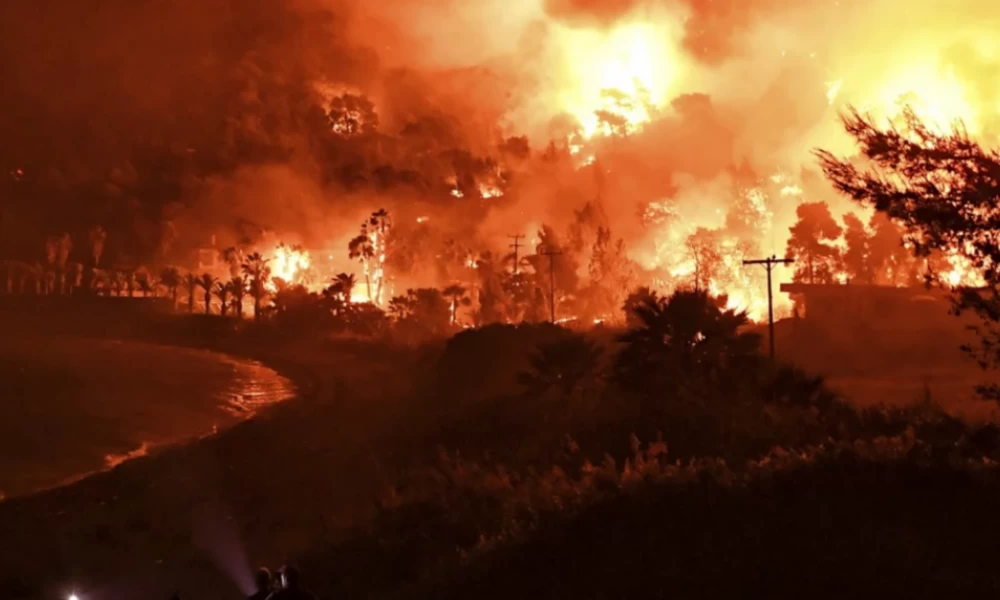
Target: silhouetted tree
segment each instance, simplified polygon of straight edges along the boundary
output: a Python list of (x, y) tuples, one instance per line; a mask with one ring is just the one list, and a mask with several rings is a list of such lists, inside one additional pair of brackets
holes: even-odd
[(636, 289), (627, 297), (623, 305), (622, 309), (625, 315), (626, 326), (630, 328), (634, 328), (641, 325), (641, 321), (637, 318), (636, 313), (637, 308), (641, 305), (655, 302), (657, 296), (656, 292), (645, 286)]
[(812, 283), (833, 283), (841, 259), (839, 250), (833, 243), (840, 237), (842, 230), (830, 212), (828, 205), (824, 202), (812, 202), (799, 205), (796, 211), (798, 220), (790, 229), (791, 235), (788, 242), (788, 254), (796, 259), (797, 268), (794, 276), (794, 280)]
[[(825, 175), (841, 193), (886, 215), (902, 227), (905, 242), (917, 257), (926, 258), (937, 252), (957, 251), (967, 258), (983, 279), (985, 290), (957, 290), (956, 308), (959, 313), (971, 309), (980, 319), (978, 348), (966, 347), (984, 368), (1000, 366), (1000, 248), (997, 242), (1000, 231), (1000, 156), (996, 150), (987, 150), (971, 139), (960, 125), (947, 132), (935, 131), (922, 122), (909, 107), (903, 111), (901, 126), (880, 127), (873, 119), (852, 109), (843, 118), (845, 129), (856, 140), (866, 164), (840, 159), (827, 151), (817, 151)], [(984, 396), (1000, 401), (1000, 386), (992, 384), (977, 388)]]
[(152, 276), (148, 272), (144, 272), (137, 274), (137, 284), (144, 297), (148, 297), (151, 292), (155, 298), (156, 292), (156, 286)]
[(90, 243), (91, 251), (91, 255), (93, 259), (93, 267), (100, 267), (100, 259), (103, 254), (105, 244), (107, 237), (106, 231), (100, 226), (96, 226), (88, 231), (88, 239)]
[(203, 273), (198, 280), (198, 285), (202, 288), (204, 293), (203, 295), (206, 315), (210, 314), (211, 299), (215, 286), (215, 284), (219, 281), (209, 273)]
[(228, 302), (231, 291), (231, 282), (222, 282), (220, 281), (215, 284), (213, 291), (220, 301), (220, 314), (223, 316), (227, 316)]
[(352, 303), (353, 290), (357, 283), (354, 274), (340, 273), (334, 278), (334, 282), (338, 287), (343, 296), (344, 303), (348, 305)]
[(869, 242), (870, 237), (864, 223), (853, 213), (847, 213), (844, 217), (844, 237), (846, 249), (843, 255), (843, 263), (850, 281), (856, 281), (869, 284), (874, 283), (874, 275), (871, 267)]
[(439, 290), (432, 288), (408, 289), (406, 295), (393, 297), (389, 303), (389, 311), (395, 321), (397, 333), (402, 337), (411, 341), (418, 341), (429, 337), (442, 336), (450, 330), (450, 305)]
[(676, 386), (685, 382), (719, 382), (726, 371), (756, 363), (760, 338), (758, 334), (742, 330), (748, 321), (745, 313), (721, 308), (721, 303), (703, 291), (677, 291), (666, 299), (653, 294), (633, 305), (630, 321), (637, 324), (619, 337), (622, 347), (615, 360), (614, 371), (617, 382), (627, 388), (649, 392), (661, 392), (664, 386)]
[(177, 302), (178, 289), (181, 283), (181, 279), (179, 271), (176, 268), (171, 267), (163, 269), (160, 275), (160, 282), (167, 290), (172, 300), (172, 305), (176, 310)]
[(267, 294), (266, 286), (270, 276), (269, 259), (265, 259), (260, 253), (254, 252), (244, 258), (241, 268), (244, 275), (248, 280), (249, 292), (254, 301), (254, 320), (259, 321), (261, 317), (261, 305), (263, 297)]
[(122, 275), (124, 287), (129, 297), (134, 297), (134, 293), (136, 285), (136, 275), (134, 271), (128, 270), (122, 272)]
[(703, 227), (698, 227), (694, 233), (689, 236), (685, 242), (688, 258), (693, 262), (694, 268), (693, 276), (695, 290), (708, 290), (710, 283), (717, 278), (722, 262), (722, 255), (720, 251), (720, 239), (718, 233)]
[(475, 263), (476, 271), (479, 281), (479, 290), (478, 294), (479, 308), (475, 316), (475, 321), (477, 325), (502, 322), (505, 315), (503, 309), (505, 302), (503, 285), (491, 252), (487, 251), (482, 253)]
[(183, 283), (188, 295), (188, 305), (189, 313), (194, 313), (195, 293), (199, 283), (199, 279), (194, 273), (189, 273), (183, 278)]
[(571, 335), (557, 341), (541, 345), (530, 359), (530, 369), (518, 374), (518, 381), (529, 395), (537, 399), (557, 399), (557, 414), (545, 410), (546, 420), (556, 420), (561, 416), (570, 417), (574, 412), (583, 408), (588, 408), (599, 389), (599, 383), (602, 377), (599, 363), (602, 352), (599, 346), (580, 335)]
[(235, 246), (231, 246), (226, 248), (220, 252), (220, 256), (223, 262), (227, 263), (231, 277), (236, 277), (240, 275), (242, 262), (243, 264), (244, 255), (243, 251), (239, 248)]
[(110, 286), (112, 291), (115, 295), (120, 297), (125, 289), (126, 275), (122, 270), (114, 269), (109, 273), (110, 277)]
[(889, 285), (916, 284), (918, 279), (915, 262), (909, 251), (903, 244), (903, 232), (900, 226), (891, 220), (885, 213), (876, 211), (869, 221), (869, 227), (872, 233), (868, 243), (870, 268), (876, 283)]
[(243, 277), (238, 276), (234, 276), (229, 282), (230, 293), (233, 297), (232, 304), (234, 308), (234, 315), (241, 319), (243, 315), (243, 300), (247, 292), (247, 284)]

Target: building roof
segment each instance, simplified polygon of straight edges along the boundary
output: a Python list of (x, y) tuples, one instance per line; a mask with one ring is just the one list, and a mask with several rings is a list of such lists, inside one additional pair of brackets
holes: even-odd
[(928, 288), (924, 286), (893, 286), (862, 284), (820, 284), (798, 283), (782, 283), (780, 287), (780, 291), (791, 294), (796, 294), (822, 296), (844, 296), (860, 294), (885, 297), (889, 296), (901, 299), (932, 298), (936, 297), (942, 298), (948, 295), (948, 291), (938, 288)]

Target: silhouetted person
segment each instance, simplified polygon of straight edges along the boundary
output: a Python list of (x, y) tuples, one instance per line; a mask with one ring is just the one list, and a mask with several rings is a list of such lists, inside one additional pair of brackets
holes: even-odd
[(260, 568), (255, 574), (255, 585), (256, 591), (248, 597), (248, 600), (265, 600), (270, 596), (272, 591), (271, 586), (271, 573), (265, 568)]
[(281, 569), (282, 588), (271, 596), (271, 600), (316, 600), (314, 596), (300, 588), (300, 580), (298, 570), (291, 566), (286, 566)]

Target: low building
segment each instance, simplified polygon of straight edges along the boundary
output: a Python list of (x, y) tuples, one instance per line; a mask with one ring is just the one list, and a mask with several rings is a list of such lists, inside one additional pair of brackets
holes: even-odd
[(955, 325), (954, 318), (950, 313), (952, 296), (945, 290), (922, 287), (902, 287), (850, 284), (823, 284), (790, 283), (779, 286), (781, 291), (790, 295), (795, 304), (795, 315), (806, 323), (822, 325), (848, 324), (853, 327), (888, 329), (897, 328), (933, 328), (939, 326)]

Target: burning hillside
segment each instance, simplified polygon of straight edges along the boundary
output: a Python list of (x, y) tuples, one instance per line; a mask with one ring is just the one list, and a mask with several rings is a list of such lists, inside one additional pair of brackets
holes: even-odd
[[(763, 272), (743, 260), (794, 254), (798, 263), (775, 271), (778, 281), (913, 283), (929, 267), (951, 286), (976, 282), (960, 250), (914, 265), (897, 251), (900, 230), (838, 198), (816, 173), (812, 148), (850, 149), (836, 115), (849, 105), (899, 123), (905, 106), (941, 128), (960, 118), (973, 136), (992, 142), (998, 129), (997, 54), (989, 33), (1000, 12), (981, 3), (818, 1), (576, 0), (350, 2), (346, 0), (262, 0), (252, 4), (219, 0), (192, 9), (177, 1), (136, 9), (122, 0), (100, 14), (77, 14), (73, 4), (46, 14), (15, 3), (0, 10), (23, 30), (0, 43), (11, 108), (0, 115), (10, 138), (1, 153), (8, 204), (0, 215), (4, 253), (32, 262), (46, 237), (66, 231), (78, 240), (69, 262), (111, 266), (188, 264), (191, 249), (260, 253), (270, 260), (270, 292), (298, 284), (320, 293), (340, 272), (357, 278), (350, 296), (386, 306), (410, 289), (459, 287), (451, 311), (467, 296), (476, 320), (543, 318), (548, 308), (589, 321), (620, 318), (620, 306), (636, 288), (700, 287), (758, 319), (767, 313)], [(107, 231), (104, 258), (87, 250), (86, 232), (99, 225)], [(181, 38), (183, 52), (156, 52)], [(779, 294), (778, 314), (792, 309)]]

